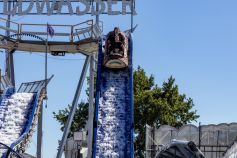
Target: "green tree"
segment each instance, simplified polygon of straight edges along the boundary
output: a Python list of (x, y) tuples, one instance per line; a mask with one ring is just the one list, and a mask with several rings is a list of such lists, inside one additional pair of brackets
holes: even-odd
[(195, 120), (199, 117), (196, 113), (196, 110), (191, 111), (194, 106), (192, 98), (187, 98), (185, 94), (180, 94), (177, 85), (175, 85), (175, 79), (171, 76), (168, 81), (163, 83), (161, 87), (154, 83), (154, 76), (147, 76), (144, 70), (140, 67), (137, 68), (134, 73), (134, 120), (136, 137), (135, 138), (135, 150), (138, 157), (144, 157), (145, 140), (145, 136), (146, 124), (157, 127), (164, 124), (169, 125), (176, 127), (179, 127), (190, 122)]
[[(68, 136), (69, 137), (73, 136), (73, 132), (79, 131), (80, 130), (84, 128), (86, 124), (86, 122), (88, 118), (88, 109), (89, 103), (81, 102), (78, 106), (75, 112), (74, 118), (73, 119), (72, 124), (70, 128), (70, 132)], [(61, 131), (63, 131), (69, 115), (71, 107), (69, 104), (66, 109), (60, 110), (56, 113), (57, 112), (53, 112), (54, 118), (60, 123), (61, 127)]]
[[(83, 102), (83, 101), (79, 103), (76, 109), (75, 113), (70, 130), (68, 137), (74, 136), (73, 135), (73, 133), (80, 130), (84, 129), (87, 121), (88, 119), (88, 114), (89, 102)], [(57, 112), (53, 112), (53, 117), (59, 122), (61, 126), (60, 130), (63, 131), (69, 115), (71, 107), (69, 104), (65, 109), (61, 110), (60, 110), (56, 113)], [(86, 90), (86, 95), (89, 96), (89, 77), (87, 77), (87, 84), (88, 88)], [(93, 76), (95, 76), (94, 81), (96, 81), (96, 74)], [(96, 87), (96, 85), (94, 82), (94, 86)], [(95, 96), (95, 91), (94, 94)]]
[[(146, 124), (157, 127), (164, 124), (173, 126), (178, 127), (196, 120), (199, 116), (196, 114), (196, 110), (192, 110), (194, 106), (192, 98), (187, 98), (185, 94), (180, 94), (178, 87), (175, 83), (175, 79), (171, 76), (168, 81), (163, 83), (161, 87), (156, 84), (153, 76), (148, 76), (143, 69), (139, 66), (134, 72), (134, 117), (135, 137), (135, 150), (138, 157), (144, 157), (145, 145), (145, 130)], [(85, 127), (84, 126), (88, 117), (88, 103), (80, 103), (80, 108), (77, 109), (71, 129), (71, 133)], [(63, 110), (61, 110), (57, 113), (54, 112), (54, 116), (59, 123), (62, 125), (61, 130), (63, 130), (66, 121), (68, 116), (70, 107), (68, 107)]]

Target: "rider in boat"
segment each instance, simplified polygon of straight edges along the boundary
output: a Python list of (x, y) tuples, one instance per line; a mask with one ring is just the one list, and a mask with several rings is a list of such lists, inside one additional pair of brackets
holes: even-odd
[(107, 43), (108, 41), (107, 46), (107, 53), (111, 55), (114, 54), (119, 54), (123, 56), (124, 55), (125, 47), (125, 39), (124, 35), (123, 35), (118, 27), (116, 27), (115, 26), (114, 31), (110, 32), (108, 36)]

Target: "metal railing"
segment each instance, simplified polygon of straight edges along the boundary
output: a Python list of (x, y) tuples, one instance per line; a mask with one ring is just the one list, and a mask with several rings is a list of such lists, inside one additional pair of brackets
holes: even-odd
[[(102, 32), (102, 26), (99, 26), (92, 21), (94, 20), (87, 20), (87, 21), (74, 25), (66, 25), (50, 24), (50, 25), (54, 30), (55, 31), (54, 35), (50, 40), (66, 42), (77, 42), (82, 40), (91, 39), (97, 39), (100, 35)], [(10, 35), (15, 34), (21, 34), (23, 33), (37, 35), (42, 37), (46, 39), (47, 33), (47, 24), (36, 24), (18, 23), (7, 20), (3, 18), (0, 18), (0, 35), (4, 36), (5, 35), (5, 31), (9, 31)], [(11, 25), (11, 29), (6, 27), (6, 22), (9, 21)], [(23, 40), (21, 36), (19, 36), (15, 38), (19, 39), (17, 40)]]
[(47, 79), (47, 83), (46, 82), (45, 80), (43, 80), (31, 82), (22, 83), (17, 92), (19, 93), (23, 92), (28, 93), (36, 93), (41, 89), (43, 88), (41, 87), (45, 87), (45, 83), (47, 84), (50, 82), (49, 81), (53, 78), (53, 74), (49, 79)]
[(7, 88), (12, 86), (12, 85), (8, 77), (6, 76), (1, 76), (0, 82), (1, 80), (0, 85), (0, 90), (6, 90)]

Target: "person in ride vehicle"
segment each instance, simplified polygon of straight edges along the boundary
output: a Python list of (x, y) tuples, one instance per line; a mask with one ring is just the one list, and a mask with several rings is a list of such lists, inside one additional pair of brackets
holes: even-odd
[(115, 26), (114, 31), (113, 31), (108, 34), (107, 43), (107, 53), (110, 54), (117, 54), (124, 55), (125, 47), (125, 36), (123, 35), (118, 27), (116, 27)]

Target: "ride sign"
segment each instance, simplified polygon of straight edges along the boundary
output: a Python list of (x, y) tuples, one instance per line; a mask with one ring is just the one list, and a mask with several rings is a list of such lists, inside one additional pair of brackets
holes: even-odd
[[(8, 15), (18, 15), (20, 16), (29, 14), (33, 13), (38, 15), (45, 14), (49, 16), (55, 14), (67, 14), (74, 15), (72, 14), (80, 15), (84, 15), (89, 13), (93, 15), (97, 15), (102, 14), (106, 12), (109, 15), (123, 15), (127, 14), (127, 8), (129, 8), (131, 12), (131, 14), (135, 15), (137, 14), (135, 10), (136, 9), (132, 9), (133, 5), (132, 4), (132, 0), (128, 1), (129, 0), (123, 0), (121, 1), (121, 5), (117, 5), (119, 1), (115, 0), (106, 0), (108, 1), (100, 0), (94, 0), (94, 1), (99, 7), (97, 8), (93, 5), (91, 5), (91, 1), (85, 0), (58, 0), (27, 0), (29, 1), (20, 0), (16, 1), (14, 7), (9, 10), (10, 1), (12, 2), (12, 0), (5, 0), (2, 2), (4, 3), (3, 8), (3, 14)], [(118, 9), (120, 6), (121, 10)], [(116, 8), (117, 10), (114, 9)]]

